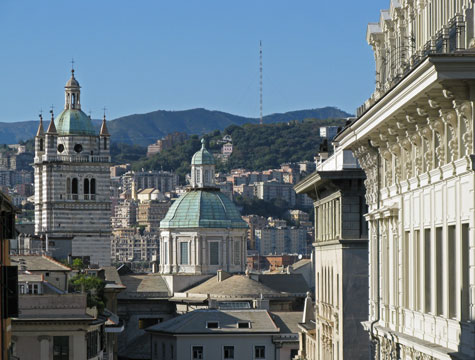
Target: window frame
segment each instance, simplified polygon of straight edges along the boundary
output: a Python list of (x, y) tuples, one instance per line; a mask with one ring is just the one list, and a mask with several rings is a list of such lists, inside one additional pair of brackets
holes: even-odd
[[(256, 360), (265, 360), (266, 358), (266, 346), (264, 345), (254, 345), (253, 350), (253, 359)], [(256, 352), (257, 348), (263, 348), (264, 352), (263, 357), (258, 357), (256, 356)]]
[[(220, 241), (216, 240), (209, 240), (208, 243), (208, 261), (209, 265), (218, 266), (219, 266), (221, 262), (220, 261)], [(212, 263), (211, 260), (211, 249), (212, 243), (214, 247), (214, 244), (218, 245), (217, 246), (217, 263)]]
[[(204, 359), (205, 349), (204, 345), (191, 345), (190, 359), (193, 360), (200, 360)], [(194, 349), (197, 348), (201, 348), (201, 358), (199, 357), (195, 357), (194, 354)]]
[[(235, 346), (233, 345), (223, 345), (223, 351), (222, 356), (223, 360), (234, 360), (235, 358)], [(226, 352), (225, 354), (226, 348), (232, 348), (232, 357), (226, 357)]]

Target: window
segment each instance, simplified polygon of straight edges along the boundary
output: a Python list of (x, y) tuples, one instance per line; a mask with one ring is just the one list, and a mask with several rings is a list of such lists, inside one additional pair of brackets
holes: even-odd
[(97, 331), (88, 332), (87, 335), (87, 358), (91, 358), (96, 356), (98, 352), (98, 331), (96, 330)]
[(462, 321), (467, 321), (469, 318), (470, 291), (469, 270), (469, 260), (470, 256), (469, 243), (470, 239), (469, 232), (469, 224), (462, 224), (461, 245), (462, 275), (461, 307), (462, 313), (461, 312)]
[(248, 322), (238, 322), (238, 328), (241, 329), (249, 329), (250, 327), (250, 323)]
[(180, 264), (184, 265), (188, 265), (189, 264), (188, 259), (188, 242), (180, 242)]
[(200, 169), (197, 169), (196, 172), (196, 183), (197, 183), (201, 182), (200, 177), (201, 173), (200, 175)]
[(234, 346), (224, 346), (223, 351), (223, 358), (226, 359), (234, 359)]
[(234, 264), (237, 265), (241, 264), (241, 251), (240, 242), (239, 240), (235, 240), (234, 243)]
[(457, 285), (457, 272), (456, 249), (456, 230), (455, 225), (450, 225), (452, 226), (448, 226), (448, 275), (448, 283), (449, 289), (448, 293), (449, 297), (449, 318), (455, 318), (457, 314), (456, 313), (456, 301), (457, 293), (456, 289)]
[(107, 138), (104, 138), (104, 150), (107, 150)]
[(78, 198), (78, 180), (77, 178), (73, 178), (72, 181), (72, 191), (71, 191), (73, 195), (73, 200), (77, 200)]
[(425, 229), (424, 234), (424, 273), (425, 295), (425, 304), (424, 308), (426, 313), (432, 313), (431, 302), (431, 276), (432, 278), (431, 269), (431, 259), (432, 261), (431, 252), (431, 229)]
[(443, 259), (442, 255), (443, 243), (443, 230), (441, 226), (436, 228), (435, 250), (436, 254), (435, 255), (435, 270), (436, 292), (436, 315), (442, 315), (443, 313)]
[(39, 151), (44, 151), (44, 142), (43, 138), (40, 138), (39, 143)]
[(163, 342), (162, 344), (162, 358), (165, 359), (166, 355), (166, 346)]
[(64, 151), (64, 146), (63, 144), (59, 144), (57, 147), (58, 152), (61, 153)]
[(210, 257), (209, 264), (212, 265), (219, 265), (219, 243), (215, 241), (209, 243), (209, 259)]
[(254, 359), (265, 359), (265, 346), (254, 346)]
[(53, 360), (68, 360), (69, 358), (69, 337), (67, 336), (54, 336), (53, 339)]
[(215, 329), (219, 328), (219, 322), (208, 321), (206, 325), (207, 328), (210, 329)]
[(82, 152), (83, 148), (81, 144), (76, 144), (74, 147), (74, 151), (78, 153)]
[(89, 194), (89, 179), (85, 178), (87, 179), (84, 179), (84, 194)]
[(94, 178), (90, 180), (90, 193), (92, 194), (96, 194), (96, 178), (95, 180)]
[(203, 346), (193, 346), (192, 349), (192, 359), (194, 360), (198, 360), (203, 359)]

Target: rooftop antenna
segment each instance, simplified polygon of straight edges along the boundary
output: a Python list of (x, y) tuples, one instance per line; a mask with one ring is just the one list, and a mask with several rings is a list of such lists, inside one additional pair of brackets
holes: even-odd
[(264, 124), (263, 123), (263, 74), (262, 55), (262, 41), (260, 40), (259, 46), (260, 66), (260, 125)]

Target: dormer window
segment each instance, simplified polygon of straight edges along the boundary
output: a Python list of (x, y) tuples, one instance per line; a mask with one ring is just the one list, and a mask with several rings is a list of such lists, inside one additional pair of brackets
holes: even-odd
[(250, 329), (251, 327), (251, 326), (250, 322), (238, 322), (237, 324), (237, 328), (242, 329)]
[(212, 321), (208, 321), (206, 324), (206, 327), (209, 329), (218, 329), (219, 327), (219, 322)]

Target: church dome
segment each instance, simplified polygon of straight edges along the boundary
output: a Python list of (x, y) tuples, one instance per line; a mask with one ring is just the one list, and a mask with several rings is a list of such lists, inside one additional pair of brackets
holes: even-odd
[(192, 190), (183, 195), (175, 201), (168, 211), (165, 217), (160, 223), (160, 229), (173, 228), (248, 228), (247, 223), (242, 219), (240, 214), (233, 202), (225, 195), (217, 189), (215, 190)]
[(65, 109), (56, 117), (55, 122), (56, 129), (59, 135), (88, 135), (92, 136), (96, 135), (95, 131), (90, 118), (83, 111), (79, 109)]
[(192, 158), (191, 165), (215, 165), (215, 161), (213, 156), (205, 147), (205, 141), (203, 138), (201, 141), (202, 145), (201, 149), (194, 154)]
[(79, 83), (75, 78), (73, 74), (70, 79), (67, 82), (65, 86), (66, 87), (68, 88), (73, 87), (80, 87)]

